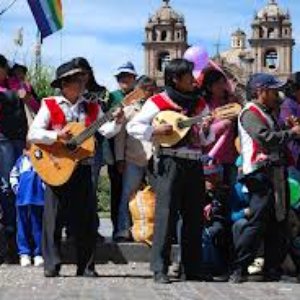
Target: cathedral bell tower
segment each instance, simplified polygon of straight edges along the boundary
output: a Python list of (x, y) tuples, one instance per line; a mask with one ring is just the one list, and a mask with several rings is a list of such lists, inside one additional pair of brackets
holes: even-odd
[(292, 34), (292, 25), (288, 11), (283, 11), (279, 6), (276, 0), (269, 0), (267, 5), (255, 15), (255, 19), (252, 23), (252, 36), (249, 42), (253, 52), (254, 63), (253, 66), (253, 72), (266, 72), (280, 77), (280, 79), (285, 80), (291, 74), (292, 70), (293, 47), (295, 43)]
[(164, 70), (165, 66), (171, 59), (183, 57), (184, 52), (188, 48), (187, 39), (187, 32), (183, 16), (174, 11), (174, 10), (170, 5), (170, 0), (163, 0), (162, 5), (154, 15), (150, 17), (145, 28), (145, 42), (143, 43), (145, 55), (145, 73), (156, 80), (159, 86), (164, 86)]

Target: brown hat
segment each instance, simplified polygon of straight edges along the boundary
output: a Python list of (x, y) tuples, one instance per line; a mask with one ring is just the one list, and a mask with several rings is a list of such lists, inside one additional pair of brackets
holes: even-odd
[(56, 76), (55, 80), (52, 81), (51, 86), (51, 87), (56, 88), (60, 88), (61, 86), (61, 81), (66, 78), (69, 77), (82, 73), (84, 73), (84, 71), (80, 68), (79, 68), (77, 64), (75, 64), (73, 60), (63, 64), (57, 68), (56, 72)]

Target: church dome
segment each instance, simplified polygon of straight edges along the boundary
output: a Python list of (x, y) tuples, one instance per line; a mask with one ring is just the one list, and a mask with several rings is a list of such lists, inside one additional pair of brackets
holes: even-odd
[(184, 17), (180, 14), (175, 11), (169, 4), (170, 0), (163, 0), (164, 3), (163, 4), (157, 12), (150, 18), (150, 22), (153, 23), (168, 23), (173, 22), (182, 24), (183, 22), (184, 24)]
[(262, 9), (258, 12), (257, 17), (261, 19), (266, 18), (271, 18), (286, 17), (287, 15), (287, 14), (284, 10), (279, 7), (277, 2), (275, 1), (277, 0), (269, 0), (268, 4)]
[(232, 36), (246, 36), (246, 33), (242, 30), (239, 28), (234, 32), (233, 31)]

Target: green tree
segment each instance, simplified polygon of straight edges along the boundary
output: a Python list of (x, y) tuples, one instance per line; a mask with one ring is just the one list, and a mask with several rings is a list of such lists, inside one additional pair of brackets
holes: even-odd
[(28, 72), (28, 78), (37, 94), (39, 99), (53, 95), (54, 95), (55, 91), (50, 85), (54, 77), (54, 68), (49, 66), (40, 66), (37, 70), (34, 66), (30, 66)]

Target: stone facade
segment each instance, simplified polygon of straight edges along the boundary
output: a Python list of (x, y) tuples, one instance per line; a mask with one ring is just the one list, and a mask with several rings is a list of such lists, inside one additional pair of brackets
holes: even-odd
[(159, 86), (164, 86), (163, 72), (166, 63), (172, 59), (177, 58), (181, 58), (188, 46), (187, 41), (187, 32), (183, 16), (174, 11), (170, 5), (169, 0), (164, 0), (162, 5), (156, 13), (152, 16), (149, 19), (145, 29), (145, 41), (143, 44), (145, 51), (145, 72), (147, 75), (156, 79)]
[(243, 70), (243, 75), (246, 79), (251, 73), (264, 72), (273, 74), (284, 80), (292, 74), (293, 52), (294, 40), (292, 36), (292, 25), (289, 12), (281, 9), (275, 0), (269, 0), (268, 4), (256, 14), (251, 25), (252, 29), (252, 34), (249, 43), (250, 47), (247, 48), (246, 34), (240, 28), (232, 34), (231, 49), (220, 54), (221, 61), (225, 62), (229, 64), (234, 64)]

